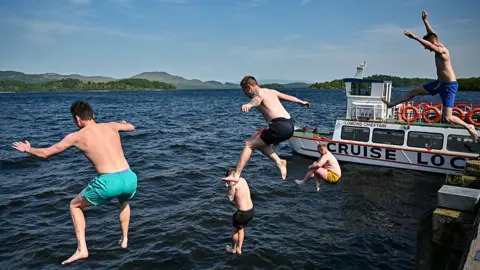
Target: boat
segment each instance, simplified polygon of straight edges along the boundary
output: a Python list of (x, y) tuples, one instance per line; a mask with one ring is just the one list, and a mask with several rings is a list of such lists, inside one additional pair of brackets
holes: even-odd
[[(480, 148), (480, 143), (475, 143), (466, 129), (461, 126), (448, 123), (441, 123), (441, 116), (442, 104), (436, 104), (424, 102), (410, 102), (401, 104), (388, 109), (382, 98), (390, 102), (392, 90), (392, 81), (368, 80), (363, 78), (363, 70), (367, 67), (365, 62), (357, 68), (357, 74), (352, 78), (345, 78), (346, 110), (346, 116), (335, 119), (335, 125), (333, 129), (319, 131), (317, 127), (295, 126), (294, 136), (288, 141), (296, 154), (318, 158), (317, 146), (322, 143), (327, 145), (329, 151), (336, 157), (339, 162), (346, 162), (429, 172), (454, 175), (462, 174), (467, 160), (479, 158)], [(454, 104), (453, 113), (468, 122), (473, 123), (480, 135), (480, 102), (458, 102)]]

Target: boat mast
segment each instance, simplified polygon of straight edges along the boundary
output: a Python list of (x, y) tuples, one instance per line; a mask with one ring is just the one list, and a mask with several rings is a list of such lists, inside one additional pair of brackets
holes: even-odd
[(364, 61), (358, 68), (357, 66), (357, 71), (354, 77), (354, 78), (359, 79), (363, 79), (363, 71), (367, 66), (366, 61)]

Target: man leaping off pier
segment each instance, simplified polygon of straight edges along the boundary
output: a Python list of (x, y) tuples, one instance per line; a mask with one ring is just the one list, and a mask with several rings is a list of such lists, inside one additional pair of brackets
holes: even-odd
[(412, 99), (416, 96), (423, 95), (434, 95), (439, 94), (442, 100), (444, 109), (443, 112), (443, 117), (446, 121), (461, 125), (466, 128), (476, 143), (478, 140), (478, 135), (475, 129), (474, 125), (468, 124), (452, 114), (452, 110), (454, 103), (455, 95), (458, 89), (458, 83), (454, 72), (451, 63), (449, 50), (439, 41), (438, 37), (427, 20), (428, 16), (427, 12), (423, 11), (422, 14), (422, 19), (425, 25), (427, 32), (423, 39), (416, 36), (406, 29), (403, 33), (408, 37), (416, 40), (424, 46), (426, 50), (435, 52), (435, 61), (438, 79), (423, 86), (412, 90), (405, 94), (400, 100), (393, 102), (388, 102), (384, 99), (381, 100), (390, 108), (396, 105)]
[(254, 77), (250, 76), (245, 76), (240, 83), (244, 94), (252, 100), (249, 103), (242, 105), (242, 111), (247, 112), (253, 107), (256, 107), (257, 109), (269, 123), (269, 127), (254, 133), (250, 139), (245, 142), (245, 146), (240, 156), (234, 173), (222, 180), (225, 180), (237, 182), (243, 169), (248, 161), (254, 149), (258, 149), (266, 156), (273, 160), (280, 170), (282, 179), (285, 180), (287, 173), (286, 161), (279, 158), (272, 148), (272, 144), (276, 145), (291, 138), (294, 133), (294, 122), (279, 100), (289, 101), (311, 108), (309, 103), (292, 96), (281, 93), (277, 91), (260, 87)]

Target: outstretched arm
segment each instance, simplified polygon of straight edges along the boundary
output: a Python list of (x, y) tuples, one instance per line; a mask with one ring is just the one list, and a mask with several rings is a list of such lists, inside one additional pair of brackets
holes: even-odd
[(276, 94), (279, 99), (284, 100), (295, 103), (302, 104), (300, 105), (305, 106), (308, 108), (310, 108), (310, 104), (308, 102), (301, 100), (297, 98), (296, 97), (281, 93), (278, 91), (274, 90)]
[(130, 131), (134, 131), (135, 129), (135, 127), (131, 124), (123, 120), (122, 121), (118, 123), (114, 122), (109, 123), (111, 124), (119, 131), (125, 131), (129, 132)]
[(429, 23), (427, 17), (428, 19), (428, 15), (426, 11), (423, 11), (422, 14), (422, 19), (425, 25), (427, 33), (435, 33), (433, 29)]
[(17, 149), (17, 150), (22, 152), (26, 152), (35, 156), (45, 159), (58, 154), (64, 151), (75, 144), (75, 136), (73, 133), (68, 135), (61, 141), (47, 148), (33, 148), (28, 141), (22, 142), (13, 142), (13, 148)]
[(428, 41), (416, 36), (409, 31), (405, 29), (404, 34), (408, 37), (416, 40), (420, 43), (426, 48), (436, 52), (436, 53), (441, 54), (445, 53), (445, 49), (437, 46)]

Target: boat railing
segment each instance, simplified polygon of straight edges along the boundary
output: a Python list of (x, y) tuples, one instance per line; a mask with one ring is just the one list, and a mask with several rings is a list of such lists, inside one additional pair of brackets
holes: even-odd
[[(418, 101), (413, 101), (401, 103), (394, 107), (393, 114), (393, 118), (403, 121), (415, 119), (415, 122), (424, 122), (426, 123), (441, 122), (442, 117), (443, 113), (443, 107), (442, 103), (436, 103), (429, 101), (416, 100)], [(470, 112), (476, 109), (480, 110), (480, 102), (459, 101), (454, 103), (454, 107), (452, 113), (463, 120), (471, 122), (468, 116)], [(473, 115), (472, 118), (477, 118), (477, 115)], [(408, 108), (406, 112), (404, 112), (404, 108)], [(416, 109), (408, 109), (412, 107)], [(427, 110), (425, 114), (423, 110)]]

